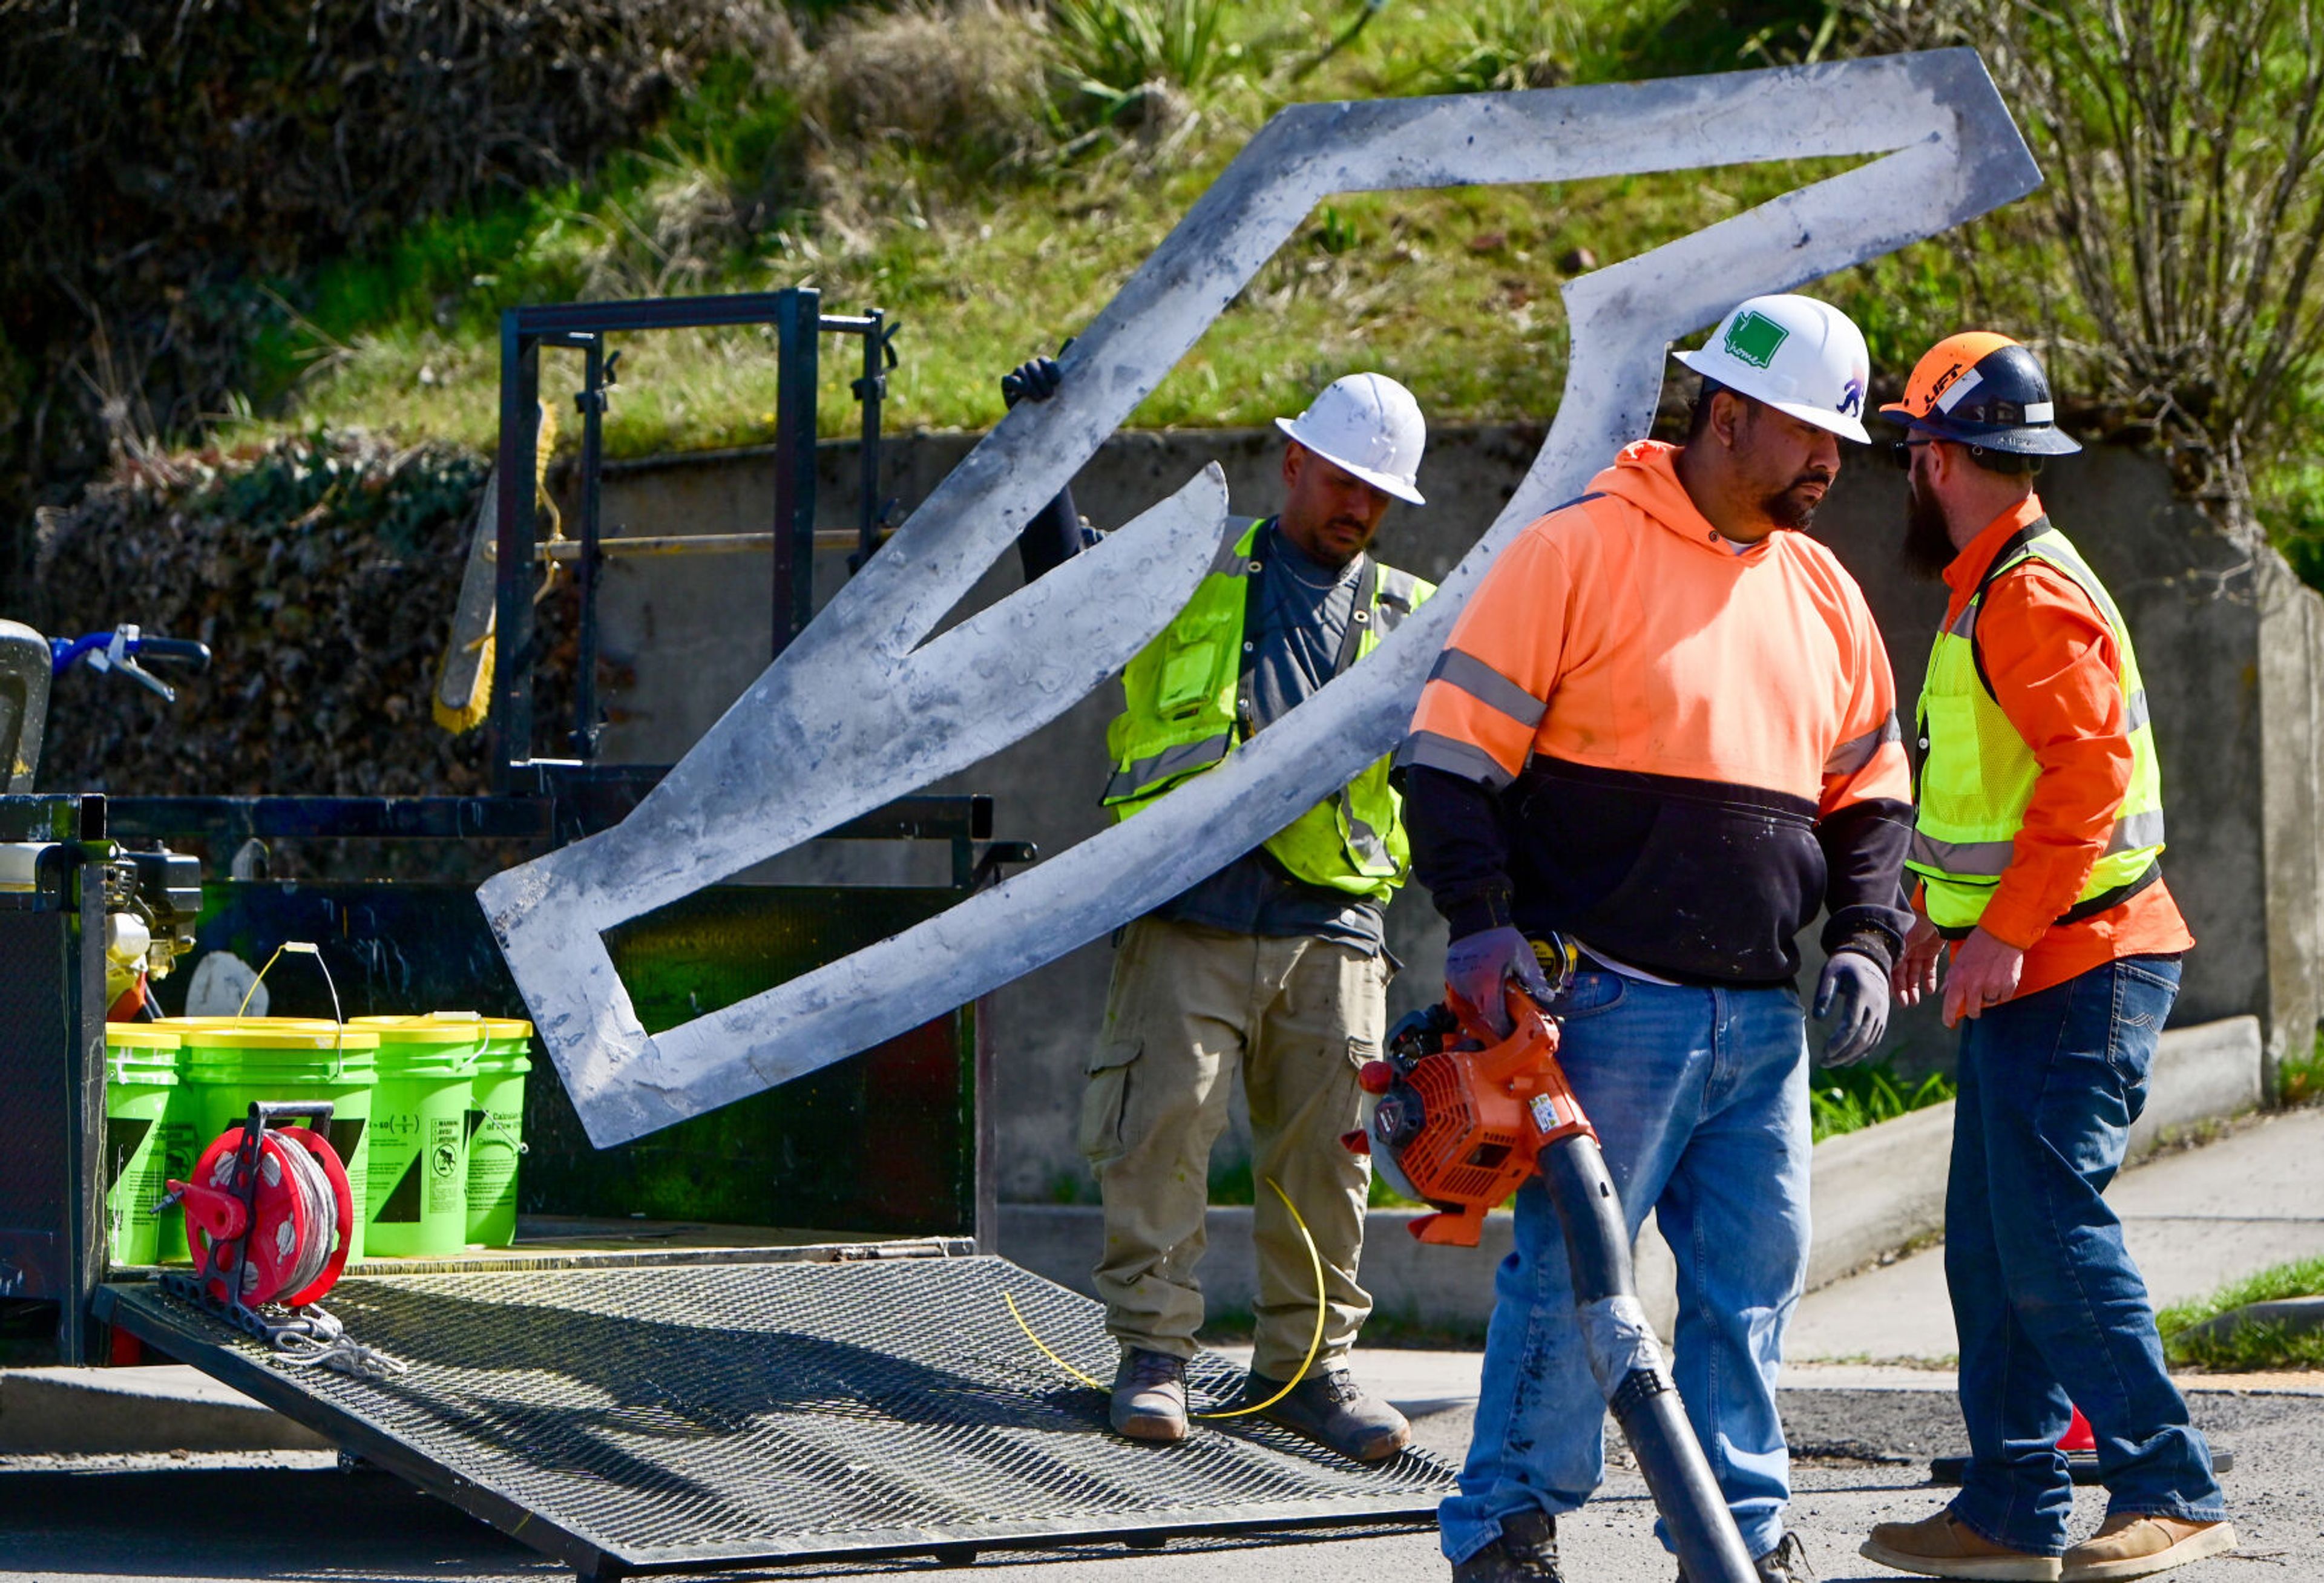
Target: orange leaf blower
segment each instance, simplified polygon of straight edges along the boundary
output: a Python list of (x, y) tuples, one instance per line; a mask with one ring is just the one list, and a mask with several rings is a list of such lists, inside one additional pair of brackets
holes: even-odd
[(1529, 997), (1513, 989), (1507, 1001), (1516, 1026), (1506, 1038), (1493, 1035), (1475, 1010), (1455, 998), (1404, 1018), (1390, 1037), (1386, 1059), (1366, 1063), (1359, 1080), (1372, 1101), (1366, 1126), (1342, 1139), (1351, 1151), (1369, 1154), (1392, 1188), (1438, 1210), (1410, 1222), (1412, 1235), (1425, 1243), (1478, 1246), (1485, 1216), (1533, 1175), (1544, 1147), (1579, 1133), (1595, 1137), (1557, 1062), (1558, 1026)]
[[(1436, 1210), (1410, 1223), (1422, 1242), (1477, 1247), (1486, 1214), (1538, 1173), (1563, 1236), (1582, 1339), (1592, 1370), (1666, 1522), (1685, 1577), (1705, 1583), (1754, 1583), (1757, 1574), (1692, 1430), (1635, 1288), (1626, 1215), (1593, 1131), (1558, 1062), (1558, 1025), (1526, 995), (1511, 987), (1507, 995), (1514, 1031), (1498, 1037), (1459, 996), (1403, 1019), (1390, 1035), (1386, 1059), (1366, 1063), (1360, 1079), (1371, 1105), (1363, 1127), (1342, 1136), (1350, 1151), (1368, 1155), (1393, 1188)], [(1575, 957), (1563, 941), (1536, 944), (1554, 995), (1563, 991)]]

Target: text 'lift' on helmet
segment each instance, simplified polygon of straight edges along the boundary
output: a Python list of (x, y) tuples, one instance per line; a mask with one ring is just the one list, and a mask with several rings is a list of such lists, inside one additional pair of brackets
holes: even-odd
[(1378, 490), (1412, 505), (1425, 503), (1416, 486), (1416, 473), (1425, 444), (1425, 424), (1416, 400), (1402, 383), (1375, 372), (1343, 376), (1321, 391), (1296, 419), (1275, 419), (1284, 434)]
[(1788, 293), (1750, 298), (1729, 311), (1701, 349), (1674, 353), (1675, 359), (1705, 379), (1815, 426), (1859, 443), (1870, 443), (1861, 420), (1869, 376), (1869, 355), (1862, 333), (1844, 313), (1820, 300)]
[(1946, 338), (1926, 353), (1914, 368), (1903, 401), (1882, 406), (1880, 411), (1914, 431), (1998, 453), (2035, 456), (2074, 454), (2082, 446), (2056, 426), (2053, 395), (2041, 364), (2032, 352), (2010, 337), (1993, 332), (1970, 330)]

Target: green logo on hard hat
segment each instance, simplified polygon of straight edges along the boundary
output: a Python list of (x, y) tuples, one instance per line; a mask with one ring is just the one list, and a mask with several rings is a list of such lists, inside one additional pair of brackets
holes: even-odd
[(1738, 315), (1728, 328), (1722, 347), (1726, 354), (1757, 369), (1767, 369), (1783, 344), (1788, 339), (1791, 331), (1755, 310), (1747, 310)]

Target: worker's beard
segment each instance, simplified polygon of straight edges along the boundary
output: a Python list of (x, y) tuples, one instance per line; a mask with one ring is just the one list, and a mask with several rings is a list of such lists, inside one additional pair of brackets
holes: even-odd
[(1923, 581), (1938, 581), (1958, 555), (1941, 504), (1920, 490), (1915, 480), (1908, 479), (1908, 511), (1901, 556), (1910, 574)]
[(1821, 485), (1827, 492), (1831, 480), (1821, 473), (1802, 474), (1782, 491), (1767, 496), (1761, 503), (1762, 513), (1779, 529), (1804, 530), (1811, 527), (1815, 511), (1826, 495), (1821, 492), (1811, 495), (1805, 492), (1812, 485)]

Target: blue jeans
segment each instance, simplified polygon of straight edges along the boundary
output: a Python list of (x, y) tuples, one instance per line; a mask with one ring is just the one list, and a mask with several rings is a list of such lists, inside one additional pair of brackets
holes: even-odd
[(2054, 1446), (2078, 1404), (2092, 1424), (2111, 1513), (2152, 1514), (2216, 1522), (2226, 1515), (2207, 1447), (2167, 1373), (2147, 1289), (2126, 1249), (2119, 1220), (2100, 1196), (2122, 1164), (2128, 1131), (2144, 1105), (2149, 1068), (2180, 981), (2180, 963), (2173, 958), (2132, 956), (1990, 1009), (1965, 1024), (1960, 1046), (1958, 1105), (1946, 1209), (1945, 1265), (1960, 1344), (1960, 1395), (1973, 1459), (1952, 1512), (1986, 1539), (2023, 1551), (2056, 1555), (2065, 1548), (2072, 1491), (2065, 1457)]
[[(1655, 986), (1603, 972), (1583, 972), (1556, 1009), (1563, 1020), (1563, 1064), (1597, 1132), (1634, 1237), (1650, 1207), (1675, 1256), (1680, 1283), (1674, 1373), (1688, 1413), (1751, 1554), (1765, 1554), (1781, 1539), (1781, 1512), (1789, 1496), (1788, 1456), (1775, 1395), (1782, 1338), (1803, 1284), (1808, 1248), (1809, 1125), (1803, 1011), (1790, 989), (1715, 989)], [(1499, 1267), (1472, 1440), (1458, 1493), (1439, 1508), (1442, 1551), (1457, 1564), (1492, 1542), (1506, 1517), (1528, 1509), (1557, 1514), (1579, 1508), (1602, 1480), (1604, 1404), (1586, 1360), (1560, 1225), (1538, 1176), (1517, 1195), (1514, 1253)]]

